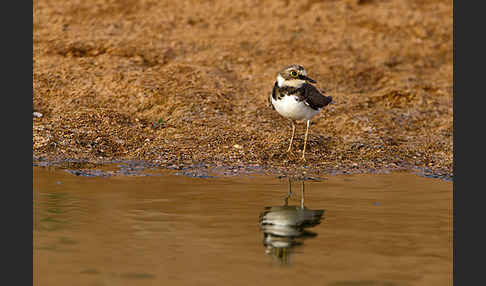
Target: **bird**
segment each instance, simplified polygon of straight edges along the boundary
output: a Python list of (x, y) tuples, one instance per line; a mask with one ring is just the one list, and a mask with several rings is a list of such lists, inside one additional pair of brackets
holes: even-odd
[(333, 102), (332, 96), (326, 96), (313, 85), (310, 83), (316, 83), (316, 81), (307, 76), (307, 72), (302, 65), (292, 64), (283, 68), (278, 74), (271, 93), (268, 98), (269, 105), (282, 116), (290, 120), (292, 129), (292, 133), (287, 153), (292, 153), (292, 145), (295, 133), (295, 122), (306, 121), (306, 130), (301, 160), (305, 161), (305, 153), (311, 119), (318, 115), (323, 108)]

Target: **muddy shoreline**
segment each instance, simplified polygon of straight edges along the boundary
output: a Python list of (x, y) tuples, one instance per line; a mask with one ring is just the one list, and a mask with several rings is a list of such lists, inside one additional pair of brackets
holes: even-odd
[(253, 165), (246, 166), (242, 165), (227, 166), (214, 164), (200, 164), (186, 165), (174, 163), (165, 165), (152, 163), (138, 160), (136, 161), (130, 161), (116, 160), (100, 162), (90, 162), (86, 160), (61, 159), (55, 160), (51, 160), (41, 157), (34, 157), (33, 164), (34, 167), (53, 167), (65, 170), (70, 173), (77, 176), (94, 177), (127, 176), (148, 176), (152, 175), (149, 171), (157, 171), (166, 170), (173, 171), (172, 174), (198, 178), (210, 178), (234, 176), (261, 175), (275, 176), (279, 178), (290, 177), (306, 180), (313, 180), (318, 181), (326, 179), (326, 176), (352, 174), (387, 174), (393, 172), (411, 172), (421, 176), (449, 181), (453, 181), (453, 176), (443, 171), (436, 171), (429, 169), (410, 166), (397, 166), (392, 168), (372, 169), (362, 169), (354, 168), (337, 170), (327, 170), (323, 172), (319, 170), (306, 167), (281, 167)]

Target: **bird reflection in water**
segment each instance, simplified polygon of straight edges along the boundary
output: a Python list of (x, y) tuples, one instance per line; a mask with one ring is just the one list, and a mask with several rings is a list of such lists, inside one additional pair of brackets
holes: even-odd
[(304, 206), (304, 180), (302, 180), (301, 197), (301, 201), (300, 205), (288, 205), (288, 201), (292, 194), (291, 181), (289, 177), (289, 188), (287, 196), (285, 197), (283, 206), (266, 206), (260, 216), (259, 221), (260, 229), (264, 232), (263, 243), (265, 248), (265, 253), (274, 257), (282, 264), (290, 264), (290, 256), (294, 247), (299, 246), (303, 244), (303, 240), (316, 237), (317, 234), (306, 229), (320, 224), (322, 216), (325, 210), (313, 210), (309, 209)]

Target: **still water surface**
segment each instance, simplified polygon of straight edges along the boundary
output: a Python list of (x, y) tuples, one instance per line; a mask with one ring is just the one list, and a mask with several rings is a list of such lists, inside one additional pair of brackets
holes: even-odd
[(381, 175), (358, 175), (330, 176), (321, 181), (291, 182), (291, 196), (287, 179), (261, 176), (214, 178), (193, 178), (162, 173), (146, 177), (124, 176), (102, 177), (79, 177), (62, 170), (33, 167), (34, 215), (34, 285), (311, 285), (452, 285), (452, 183), (405, 173)]

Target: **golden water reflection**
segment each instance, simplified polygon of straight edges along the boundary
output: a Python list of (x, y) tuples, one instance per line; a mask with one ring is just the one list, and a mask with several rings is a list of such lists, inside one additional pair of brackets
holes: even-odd
[(263, 245), (265, 248), (265, 253), (273, 257), (282, 264), (289, 264), (291, 255), (296, 247), (301, 246), (304, 240), (317, 237), (316, 233), (308, 230), (308, 229), (320, 224), (325, 210), (312, 210), (305, 207), (305, 181), (301, 180), (301, 201), (300, 205), (289, 205), (288, 202), (293, 194), (292, 189), (292, 183), (290, 177), (288, 180), (288, 192), (283, 201), (283, 205), (279, 206), (266, 206), (260, 215), (259, 220), (259, 224), (263, 234)]
[(397, 173), (381, 175), (330, 176), (323, 181), (293, 181), (291, 185), (284, 180), (268, 176), (259, 176), (216, 178), (194, 178), (163, 173), (145, 177), (116, 176), (110, 177), (81, 177), (58, 169), (34, 168), (33, 285), (120, 285), (236, 285), (290, 286), (298, 284), (339, 285), (450, 285), (452, 272), (452, 183), (420, 177), (409, 173)]

